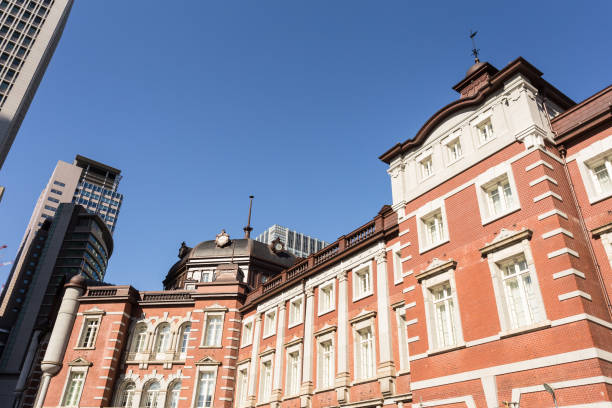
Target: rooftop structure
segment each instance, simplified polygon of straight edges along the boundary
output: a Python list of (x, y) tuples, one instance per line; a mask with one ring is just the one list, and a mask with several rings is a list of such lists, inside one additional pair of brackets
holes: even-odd
[(278, 238), (288, 251), (298, 257), (306, 257), (315, 252), (319, 251), (328, 244), (325, 241), (305, 235), (289, 228), (274, 224), (256, 237), (255, 239), (260, 242), (267, 244), (271, 243)]

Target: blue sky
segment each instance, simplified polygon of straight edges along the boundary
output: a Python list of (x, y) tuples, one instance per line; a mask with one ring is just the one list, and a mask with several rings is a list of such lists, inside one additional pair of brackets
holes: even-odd
[[(0, 242), (10, 246), (0, 252), (0, 262), (12, 259), (38, 197), (58, 159), (70, 161), (79, 153), (123, 170), (124, 177), (119, 190), (126, 196), (115, 233), (115, 250), (109, 265), (107, 281), (149, 290), (159, 289), (183, 239), (190, 245), (213, 238), (223, 227), (234, 237), (240, 236), (247, 217), (249, 194), (254, 194), (253, 223), (254, 235), (275, 222), (331, 242), (369, 220), (392, 198), (385, 165), (376, 158), (394, 144), (412, 137), (434, 112), (457, 97), (451, 86), (460, 81), (471, 64), (469, 30), (476, 29), (481, 58), (500, 68), (521, 55), (545, 73), (543, 77), (578, 102), (610, 84), (612, 68), (610, 17), (611, 1), (502, 2), (320, 1), (161, 1), (89, 0), (76, 1), (62, 38), (0, 175), (0, 184), (8, 187), (0, 206)], [(0, 268), (0, 280), (5, 280), (10, 268)]]

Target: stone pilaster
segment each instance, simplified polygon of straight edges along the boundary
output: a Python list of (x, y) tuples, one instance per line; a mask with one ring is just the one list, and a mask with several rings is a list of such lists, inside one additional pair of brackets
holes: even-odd
[(337, 349), (337, 356), (338, 368), (335, 383), (337, 398), (340, 403), (348, 402), (348, 388), (350, 384), (350, 375), (348, 367), (348, 288), (347, 271), (342, 271), (338, 276), (338, 302)]
[(314, 318), (314, 292), (313, 288), (306, 288), (306, 305), (305, 312), (304, 335), (304, 346), (302, 362), (303, 362), (302, 383), (300, 393), (300, 407), (305, 408), (310, 407), (310, 400), (313, 388), (313, 380), (312, 376), (313, 366), (313, 354)]
[(282, 384), (283, 362), (283, 348), (285, 324), (286, 306), (285, 301), (279, 306), (278, 318), (278, 322), (276, 338), (276, 350), (274, 368), (273, 389), (271, 397), (271, 406), (274, 408), (278, 408), (282, 399)]
[(375, 256), (377, 273), (377, 282), (378, 332), (379, 354), (379, 364), (377, 368), (377, 375), (383, 396), (388, 396), (394, 394), (395, 370), (392, 349), (392, 343), (390, 313), (389, 295), (387, 265), (387, 255), (385, 249), (381, 249)]
[(262, 314), (258, 313), (256, 316), (252, 346), (252, 350), (249, 371), (248, 396), (248, 400), (250, 404), (253, 408), (256, 404), (257, 399), (256, 392), (256, 380), (258, 369), (258, 355), (261, 332), (260, 334), (261, 328)]

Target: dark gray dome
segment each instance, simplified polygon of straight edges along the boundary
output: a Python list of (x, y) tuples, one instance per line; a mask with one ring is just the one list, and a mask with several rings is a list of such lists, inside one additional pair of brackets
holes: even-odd
[(294, 264), (296, 260), (295, 256), (287, 252), (274, 253), (268, 245), (251, 239), (236, 239), (222, 248), (217, 245), (215, 240), (204, 241), (196, 245), (190, 252), (187, 257), (190, 259), (204, 259), (225, 258), (234, 256), (234, 258), (241, 257), (251, 257), (288, 267)]

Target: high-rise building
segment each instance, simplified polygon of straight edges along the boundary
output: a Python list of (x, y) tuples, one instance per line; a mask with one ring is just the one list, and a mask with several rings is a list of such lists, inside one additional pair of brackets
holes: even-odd
[(0, 0), (0, 170), (4, 162), (17, 133), (61, 36), (74, 0)]
[(284, 245), (287, 251), (299, 257), (307, 257), (311, 254), (320, 250), (328, 244), (326, 242), (306, 235), (282, 226), (274, 224), (259, 235), (257, 236), (255, 240), (263, 243), (269, 244), (278, 238)]
[(10, 401), (13, 397), (17, 398), (18, 406), (26, 406), (34, 397), (40, 378), (40, 359), (46, 348), (47, 342), (58, 312), (63, 285), (75, 275), (83, 276), (89, 282), (102, 282), (106, 271), (108, 260), (113, 250), (113, 242), (111, 234), (107, 226), (99, 216), (87, 212), (83, 206), (70, 203), (62, 203), (57, 208), (53, 217), (44, 221), (34, 234), (29, 246), (22, 249), (22, 261), (20, 269), (13, 269), (9, 278), (10, 282), (0, 297), (0, 401)]

